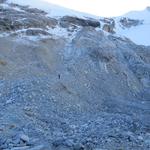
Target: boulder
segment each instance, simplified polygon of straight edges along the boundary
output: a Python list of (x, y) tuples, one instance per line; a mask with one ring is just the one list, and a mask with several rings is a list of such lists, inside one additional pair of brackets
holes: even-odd
[(111, 33), (115, 33), (114, 29), (115, 27), (115, 22), (113, 18), (104, 18), (99, 20), (104, 24), (102, 28), (104, 31)]
[(102, 29), (107, 32), (111, 33), (115, 33), (114, 28), (113, 26), (108, 24), (104, 24)]
[(26, 31), (26, 35), (32, 36), (39, 35), (51, 35), (49, 33), (43, 30), (37, 29), (29, 29)]
[(88, 19), (84, 19), (76, 17), (69, 16), (65, 16), (61, 18), (60, 21), (60, 26), (66, 28), (68, 28), (70, 26), (81, 26), (85, 27), (86, 26), (90, 26), (96, 28), (96, 27), (100, 27), (100, 22), (96, 20)]

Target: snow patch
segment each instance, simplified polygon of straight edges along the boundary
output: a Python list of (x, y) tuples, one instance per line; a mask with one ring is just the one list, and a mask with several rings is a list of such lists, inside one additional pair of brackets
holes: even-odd
[[(124, 36), (130, 39), (137, 44), (144, 45), (150, 45), (149, 34), (150, 36), (150, 15), (149, 6), (148, 8), (142, 11), (133, 11), (126, 14), (122, 16), (115, 18), (116, 26), (115, 32), (116, 30), (116, 35)], [(91, 18), (100, 19), (100, 17), (95, 16), (79, 12), (59, 6), (52, 4), (42, 0), (8, 0), (8, 3), (16, 3), (22, 5), (28, 5), (35, 8), (41, 9), (47, 12), (49, 17), (61, 17), (67, 15), (72, 16), (76, 16), (82, 18)], [(143, 24), (133, 27), (124, 29), (120, 27), (119, 19), (122, 17), (127, 17), (131, 19), (134, 19), (143, 20)], [(49, 32), (55, 35), (56, 36), (60, 36), (69, 37), (68, 35), (68, 31), (59, 27), (54, 28), (56, 29), (49, 29)], [(6, 7), (8, 6), (4, 4), (5, 8)]]
[(71, 9), (66, 8), (56, 5), (50, 3), (42, 0), (8, 0), (8, 3), (15, 3), (20, 5), (24, 5), (28, 6), (27, 5), (31, 7), (40, 9), (46, 11), (48, 14), (48, 16), (53, 17), (60, 17), (68, 15), (71, 16), (76, 16), (82, 18), (87, 18), (85, 17), (92, 18), (98, 18), (98, 17), (93, 15), (81, 12), (76, 11)]
[[(150, 44), (150, 11), (147, 10), (149, 9), (146, 9), (142, 11), (133, 11), (126, 14), (122, 16), (115, 18), (114, 17), (116, 24), (116, 30), (115, 30), (117, 35), (119, 35), (124, 36), (128, 38), (137, 44), (142, 45), (144, 45), (149, 46)], [(120, 24), (119, 20), (123, 17), (126, 17), (132, 19), (134, 19), (143, 20), (143, 24), (142, 24), (128, 28), (123, 29), (120, 25)]]

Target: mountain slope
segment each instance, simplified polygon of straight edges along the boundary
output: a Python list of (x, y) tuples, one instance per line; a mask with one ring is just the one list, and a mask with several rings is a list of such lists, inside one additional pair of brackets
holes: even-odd
[(137, 45), (127, 38), (118, 37), (114, 34), (107, 34), (101, 29), (99, 20), (93, 19), (88, 19), (71, 16), (62, 16), (58, 18), (54, 18), (47, 15), (43, 10), (35, 9), (16, 4), (0, 4), (0, 89), (0, 149), (5, 150), (64, 150), (95, 150), (99, 149), (114, 150), (119, 149), (148, 150), (150, 146), (150, 86), (150, 46), (145, 46)]

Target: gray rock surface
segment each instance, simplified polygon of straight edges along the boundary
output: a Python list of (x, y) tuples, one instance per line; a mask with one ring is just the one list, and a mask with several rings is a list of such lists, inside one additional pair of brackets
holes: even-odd
[(115, 30), (115, 20), (112, 18), (104, 18), (99, 20), (103, 23), (102, 29), (107, 32), (110, 33), (115, 33), (114, 28)]
[[(23, 29), (34, 28), (39, 28), (43, 29), (43, 30), (48, 28), (49, 27), (54, 28), (57, 24), (57, 20), (53, 18), (47, 17), (45, 15), (46, 13), (44, 11), (36, 9), (32, 9), (27, 6), (22, 6), (15, 4), (9, 4), (9, 7), (7, 8), (0, 6), (0, 32), (5, 31), (14, 31)], [(16, 10), (16, 8), (20, 9), (20, 11), (18, 10)]]
[(83, 27), (87, 26), (96, 27), (94, 28), (99, 27), (100, 27), (100, 22), (93, 19), (94, 20), (90, 19), (83, 19), (75, 17), (69, 16), (65, 16), (60, 19), (60, 24), (61, 26), (67, 28), (65, 27), (74, 26), (85, 26)]
[[(40, 38), (36, 40), (28, 38), (32, 35), (34, 37), (41, 37), (37, 34), (26, 34), (26, 37), (22, 37), (22, 33), (16, 31), (25, 27), (29, 31), (34, 27), (43, 32), (47, 32), (46, 26), (49, 21), (55, 26), (59, 26), (59, 19), (47, 18), (42, 11), (35, 9), (30, 10), (34, 14), (25, 12), (18, 14), (17, 10), (1, 8), (2, 16), (0, 26), (2, 34), (6, 31), (9, 35), (0, 37), (0, 150), (118, 150), (149, 150), (150, 148), (150, 60), (150, 47), (136, 45), (128, 39), (124, 39), (110, 35), (106, 36), (102, 31), (97, 31), (94, 27), (81, 25), (80, 29), (73, 38), (61, 36), (54, 38), (48, 34), (44, 34), (44, 38)], [(21, 22), (21, 25), (10, 28), (11, 22), (20, 19), (25, 16), (27, 17), (26, 22)], [(35, 23), (31, 21), (36, 13), (40, 13), (36, 19)], [(41, 20), (40, 24), (36, 22), (39, 17), (47, 21)], [(15, 28), (16, 34), (9, 34)], [(27, 21), (30, 26), (25, 26)]]
[(0, 3), (2, 3), (6, 2), (6, 0), (0, 0)]
[(140, 25), (144, 22), (141, 20), (132, 19), (128, 18), (124, 17), (125, 18), (121, 18), (120, 21), (121, 25), (126, 28), (131, 28), (131, 27)]

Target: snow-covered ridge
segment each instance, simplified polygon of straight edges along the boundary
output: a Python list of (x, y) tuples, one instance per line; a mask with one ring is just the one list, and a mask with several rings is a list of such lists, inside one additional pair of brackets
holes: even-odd
[[(122, 16), (114, 18), (112, 18), (114, 21), (114, 23), (112, 31), (109, 29), (108, 29), (109, 27), (102, 21), (100, 19), (104, 17), (99, 17), (83, 13), (79, 12), (69, 9), (63, 8), (63, 7), (48, 3), (46, 1), (40, 0), (28, 0), (24, 1), (20, 0), (9, 0), (6, 2), (11, 3), (16, 3), (22, 5), (29, 5), (30, 7), (37, 8), (43, 10), (47, 12), (49, 17), (57, 18), (62, 17), (67, 15), (71, 16), (75, 16), (81, 18), (92, 18), (96, 19), (100, 21), (101, 25), (101, 29), (105, 31), (109, 31), (109, 32), (114, 34), (114, 32), (116, 36), (120, 36), (122, 37), (124, 36), (130, 39), (137, 44), (142, 45), (150, 45), (149, 34), (150, 36), (150, 10), (148, 6), (145, 10), (139, 11), (133, 11), (126, 14)], [(126, 18), (128, 20), (132, 20), (132, 19), (136, 21), (139, 20), (140, 23), (127, 28), (122, 26), (120, 21), (122, 18)], [(60, 30), (59, 28), (58, 31)], [(57, 32), (60, 33), (62, 32)]]
[(59, 17), (68, 15), (72, 16), (76, 16), (82, 18), (88, 17), (93, 18), (98, 18), (98, 16), (96, 16), (89, 14), (81, 12), (80, 12), (66, 8), (64, 8), (64, 7), (53, 4), (50, 3), (42, 0), (24, 0), (26, 1), (22, 0), (9, 0), (6, 2), (11, 3), (15, 3), (21, 5), (29, 5), (31, 7), (40, 9), (45, 11), (49, 14), (47, 15), (51, 17), (56, 17), (60, 16)]
[[(116, 18), (115, 17), (116, 25), (116, 33), (119, 35), (125, 36), (129, 38), (133, 41), (138, 44), (145, 45), (150, 45), (150, 39), (149, 41), (150, 31), (150, 12), (148, 8), (144, 9), (146, 10), (138, 11), (133, 11), (126, 14), (120, 17)], [(120, 25), (119, 20), (124, 17), (136, 20), (139, 20), (141, 23), (140, 24), (136, 26), (132, 26), (131, 28), (122, 28)]]
[(1, 4), (0, 5), (1, 9), (0, 14), (1, 12), (0, 21), (0, 37), (13, 36), (18, 36), (22, 38), (25, 38), (30, 39), (33, 41), (43, 38), (47, 38), (47, 37), (55, 39), (60, 38), (65, 38), (69, 40), (72, 40), (78, 31), (84, 26), (91, 26), (95, 27), (95, 28), (100, 26), (100, 24), (97, 20), (91, 19), (82, 19), (74, 16), (74, 17), (67, 16), (55, 18), (55, 17), (48, 16), (46, 12), (42, 10), (40, 10), (36, 8), (32, 8), (27, 6), (23, 6), (18, 4), (10, 3)]

